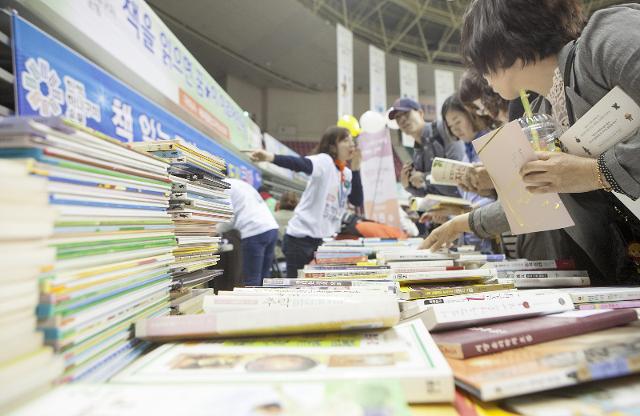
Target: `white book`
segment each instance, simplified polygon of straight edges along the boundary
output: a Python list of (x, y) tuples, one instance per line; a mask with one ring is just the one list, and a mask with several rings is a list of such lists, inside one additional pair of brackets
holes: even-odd
[(524, 270), (519, 271), (510, 271), (506, 272), (506, 277), (511, 278), (547, 278), (570, 277), (583, 277), (588, 276), (588, 272), (585, 270), (548, 270), (544, 271)]
[(158, 341), (197, 339), (209, 339), (234, 336), (245, 336), (323, 332), (373, 328), (383, 328), (395, 325), (399, 320), (399, 311), (396, 300), (391, 297), (376, 297), (355, 307), (351, 304), (316, 305), (287, 308), (257, 309), (237, 310), (198, 315), (176, 315), (145, 319), (136, 322), (135, 331), (136, 338)]
[(493, 322), (497, 322), (566, 311), (574, 309), (574, 305), (569, 295), (560, 291), (547, 290), (531, 291), (504, 292), (497, 299), (489, 295), (481, 296), (476, 299), (469, 297), (467, 302), (450, 302), (432, 305), (425, 305), (419, 316), (429, 330), (441, 330), (466, 327)]
[(451, 255), (443, 253), (435, 253), (428, 250), (424, 250), (408, 249), (410, 250), (386, 251), (380, 251), (376, 253), (377, 259), (383, 264), (390, 261), (400, 261), (433, 260), (443, 260), (452, 259)]
[(561, 136), (560, 140), (570, 153), (578, 156), (596, 158), (602, 153), (619, 142), (627, 139), (636, 133), (640, 127), (640, 106), (617, 85), (601, 99)]
[(403, 283), (414, 283), (434, 281), (435, 282), (451, 281), (470, 280), (476, 280), (497, 278), (497, 271), (494, 269), (471, 269), (469, 270), (456, 270), (434, 271), (425, 272), (403, 273), (394, 273), (390, 278)]
[[(203, 304), (202, 308), (205, 313), (212, 313), (242, 309), (254, 309), (258, 308), (263, 310), (269, 308), (300, 308), (324, 305), (337, 305), (352, 304), (356, 307), (362, 306), (366, 307), (367, 302), (376, 298), (371, 296), (365, 297), (337, 295), (329, 296), (325, 295), (315, 296), (311, 294), (307, 294), (304, 296), (274, 293), (268, 294), (259, 295), (255, 294), (253, 296), (216, 295), (205, 296), (203, 300)], [(396, 301), (394, 297), (389, 297), (390, 300)]]
[(538, 278), (534, 277), (530, 277), (507, 279), (498, 279), (506, 282), (508, 280), (513, 282), (516, 288), (549, 288), (578, 287), (590, 286), (590, 278), (587, 276), (567, 276), (565, 277), (544, 277)]
[[(550, 260), (532, 260), (520, 259), (518, 260), (508, 260), (496, 262), (488, 262), (481, 267), (486, 268), (495, 268), (500, 272), (534, 270), (546, 270), (565, 269), (570, 268), (564, 265), (570, 263), (566, 261)], [(569, 267), (572, 269), (575, 267)]]
[(439, 185), (447, 185), (458, 186), (466, 176), (469, 170), (473, 167), (472, 163), (437, 157), (433, 159), (431, 170), (431, 179), (429, 183)]
[(411, 261), (389, 261), (385, 263), (390, 269), (396, 270), (406, 268), (417, 268), (424, 267), (428, 268), (435, 267), (449, 267), (454, 266), (454, 260), (450, 259), (443, 260), (433, 260)]
[(219, 384), (256, 382), (275, 383), (279, 382), (360, 381), (381, 379), (401, 383), (407, 400), (412, 403), (429, 402), (449, 402), (453, 400), (454, 387), (451, 370), (429, 334), (418, 319), (394, 327), (385, 331), (376, 331), (240, 340), (236, 341), (226, 340), (184, 344), (165, 344), (143, 357), (116, 376), (113, 381), (120, 383), (138, 383), (149, 384), (203, 382)]
[(610, 302), (628, 300), (635, 300), (640, 299), (640, 287), (621, 287), (595, 287), (583, 288), (561, 289), (570, 296), (574, 303), (579, 303)]

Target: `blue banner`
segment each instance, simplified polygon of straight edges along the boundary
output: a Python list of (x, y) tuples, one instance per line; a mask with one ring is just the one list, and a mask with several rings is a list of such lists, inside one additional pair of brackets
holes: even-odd
[(261, 174), (253, 165), (243, 160), (211, 138), (187, 124), (144, 97), (85, 58), (15, 14), (12, 17), (13, 47), (14, 53), (17, 115), (42, 116), (46, 117), (57, 116), (63, 117), (125, 142), (174, 139), (181, 138), (199, 148), (227, 160), (229, 177), (238, 177), (258, 188), (261, 182)]

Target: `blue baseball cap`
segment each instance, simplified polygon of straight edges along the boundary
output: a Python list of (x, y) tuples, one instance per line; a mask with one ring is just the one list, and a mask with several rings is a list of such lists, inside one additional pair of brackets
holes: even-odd
[(398, 98), (393, 104), (388, 114), (389, 119), (394, 120), (397, 114), (401, 112), (405, 112), (413, 110), (418, 110), (416, 111), (422, 110), (422, 106), (417, 102), (409, 98)]

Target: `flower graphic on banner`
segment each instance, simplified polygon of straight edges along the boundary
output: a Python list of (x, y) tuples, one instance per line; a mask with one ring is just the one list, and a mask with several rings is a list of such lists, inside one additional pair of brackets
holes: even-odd
[(61, 88), (61, 81), (56, 71), (51, 69), (48, 61), (41, 58), (29, 58), (25, 64), (27, 70), (21, 73), (22, 85), (28, 92), (26, 97), (30, 107), (40, 115), (45, 117), (54, 116), (58, 116), (62, 114), (62, 106), (64, 103), (64, 94)]

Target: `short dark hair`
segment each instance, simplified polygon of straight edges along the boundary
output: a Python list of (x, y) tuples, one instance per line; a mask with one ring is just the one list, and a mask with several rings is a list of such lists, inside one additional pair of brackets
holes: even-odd
[(491, 118), (484, 116), (480, 116), (468, 110), (457, 94), (455, 94), (448, 97), (442, 105), (441, 114), (442, 119), (450, 135), (451, 136), (455, 137), (446, 121), (446, 116), (449, 111), (457, 111), (467, 115), (471, 121), (475, 132), (481, 131), (489, 128), (492, 124)]
[(286, 191), (282, 193), (280, 200), (279, 209), (284, 210), (294, 210), (299, 203), (299, 199), (298, 194), (292, 191)]
[(350, 133), (348, 129), (335, 126), (330, 127), (324, 132), (319, 144), (312, 153), (313, 154), (325, 153), (330, 155), (334, 160), (337, 158), (337, 143), (349, 137)]
[(509, 103), (509, 101), (503, 99), (499, 94), (495, 93), (484, 78), (475, 69), (471, 68), (465, 71), (462, 76), (460, 81), (458, 93), (461, 101), (466, 105), (470, 107), (475, 107), (473, 102), (479, 98), (493, 120), (497, 118), (500, 111), (507, 111)]
[(462, 54), (465, 60), (481, 74), (493, 73), (500, 69), (510, 68), (518, 58), (527, 64), (558, 53), (567, 43), (578, 38), (585, 24), (585, 20), (579, 0), (475, 0), (470, 5), (464, 17), (461, 40)]

